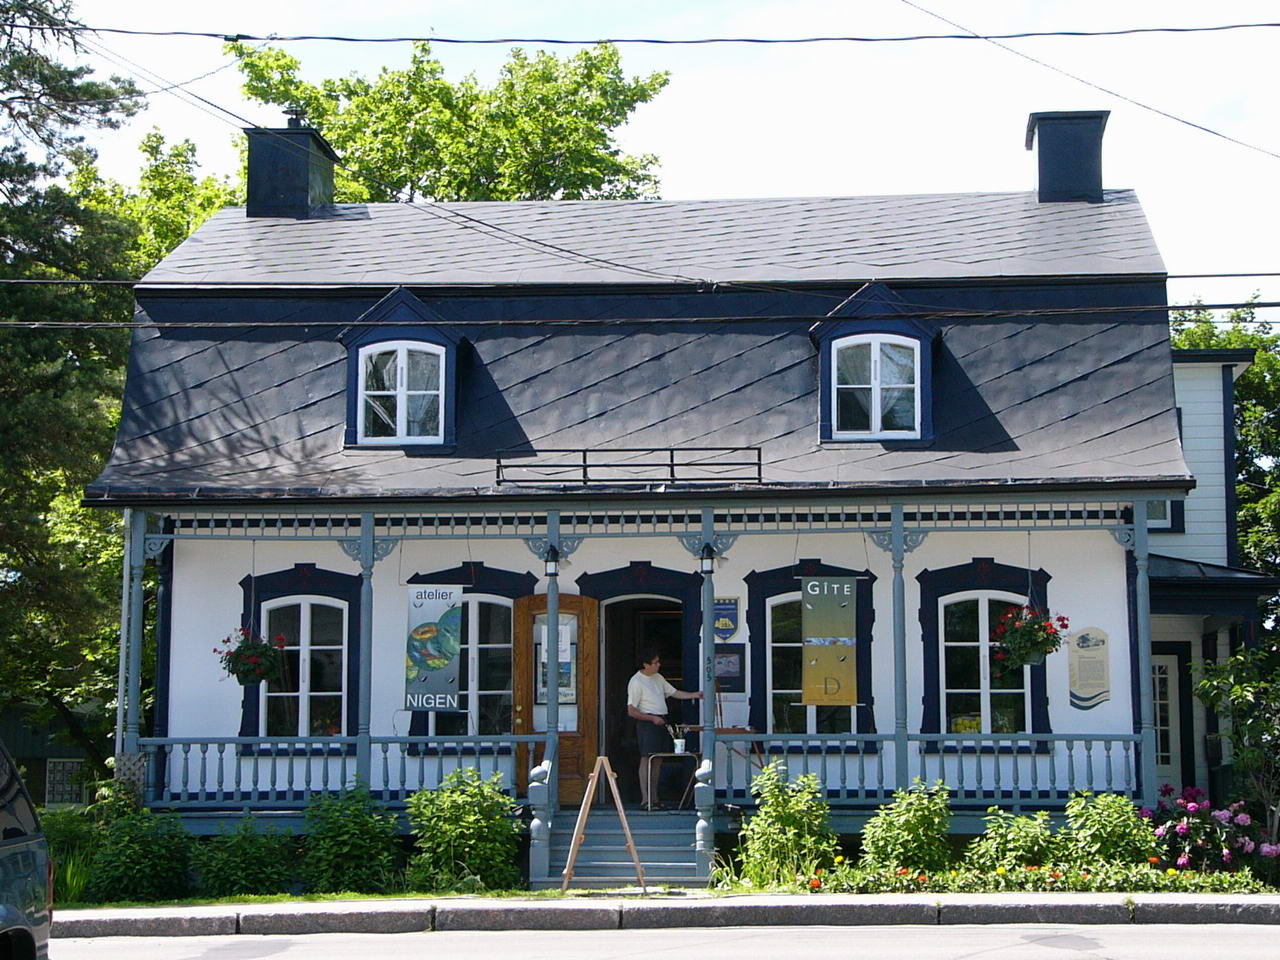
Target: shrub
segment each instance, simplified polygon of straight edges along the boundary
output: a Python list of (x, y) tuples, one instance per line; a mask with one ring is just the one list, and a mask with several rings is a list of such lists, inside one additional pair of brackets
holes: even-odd
[(69, 809), (44, 810), (40, 812), (41, 827), (47, 841), (51, 855), (59, 860), (78, 853), (92, 853), (98, 844), (99, 832), (96, 826), (83, 810)]
[(57, 903), (61, 904), (81, 902), (85, 900), (93, 873), (93, 862), (94, 854), (92, 850), (85, 849), (65, 853), (55, 859), (54, 895)]
[(516, 859), (519, 829), (514, 820), (514, 802), (500, 789), (501, 774), (485, 780), (475, 768), (462, 768), (448, 775), (438, 790), (418, 790), (408, 800), (408, 817), (415, 836), (415, 854), (408, 865), (407, 882), (410, 889), (421, 891), (507, 889), (517, 886), (522, 881)]
[(1156, 811), (1144, 810), (1142, 814), (1152, 820), (1160, 857), (1168, 866), (1205, 872), (1230, 871), (1239, 868), (1260, 846), (1254, 837), (1258, 827), (1243, 800), (1215, 810), (1199, 787), (1184, 787), (1180, 796), (1171, 802), (1164, 798), (1172, 796), (1173, 788), (1166, 785), (1161, 788), (1161, 798)]
[(92, 873), (86, 893), (89, 899), (102, 902), (136, 900), (141, 901), (173, 899), (185, 896), (190, 891), (191, 837), (175, 816), (157, 816), (145, 809), (118, 818), (104, 828), (102, 844), (93, 856)]
[[(739, 838), (739, 868), (738, 879), (755, 887), (794, 886), (798, 877), (810, 875), (817, 869), (831, 865), (837, 849), (837, 838), (829, 824), (829, 806), (821, 796), (817, 776), (808, 773), (789, 783), (785, 764), (777, 760), (764, 768), (752, 784), (751, 791), (757, 799), (757, 811), (743, 825)], [(732, 872), (731, 868), (721, 868), (721, 877)]]
[(313, 794), (308, 800), (305, 812), (306, 838), (301, 866), (302, 883), (309, 892), (384, 892), (391, 884), (394, 876), (396, 845), (394, 817), (384, 814), (366, 787), (359, 786), (336, 795)]
[(1039, 811), (1033, 816), (1018, 816), (994, 806), (989, 808), (984, 833), (973, 841), (966, 852), (963, 863), (965, 868), (977, 870), (994, 870), (1002, 865), (1007, 870), (1048, 863), (1054, 858), (1055, 844), (1047, 811)]
[(1087, 790), (1075, 794), (1069, 799), (1066, 808), (1067, 827), (1064, 833), (1063, 854), (1076, 864), (1086, 866), (1105, 863), (1144, 864), (1156, 853), (1156, 838), (1149, 822), (1141, 817), (1138, 810), (1127, 797), (1117, 794), (1093, 794)]
[(109, 824), (120, 818), (131, 815), (142, 809), (136, 793), (129, 785), (114, 779), (94, 781), (94, 802), (88, 805), (85, 812), (94, 822), (105, 825)]
[(949, 835), (950, 814), (948, 789), (939, 781), (929, 787), (917, 779), (909, 790), (899, 790), (894, 793), (892, 803), (881, 806), (864, 828), (862, 839), (862, 866), (874, 871), (900, 870), (928, 875), (946, 868), (951, 858)]
[(290, 835), (271, 830), (259, 832), (253, 819), (246, 817), (230, 832), (225, 831), (195, 846), (193, 857), (202, 892), (209, 896), (218, 897), (286, 892), (290, 889), (296, 853), (294, 840)]

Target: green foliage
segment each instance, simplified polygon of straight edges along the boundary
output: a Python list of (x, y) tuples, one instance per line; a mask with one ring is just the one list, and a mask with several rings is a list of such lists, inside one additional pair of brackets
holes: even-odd
[(54, 895), (57, 903), (73, 903), (85, 901), (93, 874), (94, 853), (90, 850), (77, 850), (55, 858)]
[[(810, 773), (788, 782), (787, 768), (783, 762), (775, 761), (764, 768), (752, 783), (751, 790), (757, 801), (757, 811), (743, 825), (739, 839), (739, 865), (735, 878), (758, 888), (794, 885), (798, 875), (806, 875), (831, 863), (836, 853), (837, 839), (829, 824), (829, 806), (821, 794), (817, 777)], [(735, 873), (730, 865), (720, 868), (721, 881)]]
[(470, 891), (508, 889), (518, 886), (521, 879), (516, 861), (518, 828), (514, 820), (514, 803), (501, 789), (499, 773), (486, 781), (475, 768), (461, 768), (448, 775), (439, 790), (418, 790), (408, 800), (408, 815), (415, 837), (415, 854), (408, 865), (407, 876), (408, 889), (422, 891)]
[(336, 795), (313, 794), (308, 800), (305, 812), (306, 836), (301, 872), (304, 887), (311, 892), (357, 892), (372, 893), (385, 891), (393, 883), (397, 848), (394, 816), (386, 815), (365, 786), (359, 786)]
[(94, 801), (87, 806), (84, 813), (97, 823), (107, 825), (122, 817), (135, 813), (140, 809), (139, 799), (132, 788), (119, 780), (109, 778), (94, 783)]
[(1072, 863), (1087, 869), (1102, 863), (1140, 864), (1156, 854), (1157, 843), (1150, 823), (1142, 818), (1131, 800), (1120, 794), (1093, 794), (1087, 790), (1073, 794), (1066, 806), (1067, 828), (1063, 836), (1062, 855)]
[(93, 856), (91, 877), (86, 893), (88, 898), (97, 902), (176, 899), (185, 896), (190, 891), (192, 838), (175, 816), (158, 816), (144, 809), (117, 819), (104, 828), (102, 844)]
[(95, 824), (83, 810), (68, 808), (66, 809), (40, 810), (40, 821), (51, 855), (59, 859), (73, 853), (86, 851), (91, 852), (98, 844), (98, 830)]
[(862, 839), (862, 864), (873, 870), (905, 870), (913, 874), (931, 874), (946, 867), (952, 856), (948, 837), (950, 821), (949, 792), (940, 780), (930, 787), (917, 779), (909, 790), (899, 790), (894, 793), (892, 803), (881, 806), (864, 828)]
[(284, 893), (290, 889), (296, 858), (296, 844), (293, 836), (273, 830), (258, 831), (254, 820), (246, 816), (235, 828), (196, 844), (193, 859), (202, 892), (211, 897)]
[(655, 158), (651, 155), (627, 156), (612, 136), (638, 106), (654, 98), (669, 81), (665, 72), (627, 79), (616, 47), (603, 43), (564, 59), (542, 51), (531, 56), (514, 48), (493, 87), (482, 87), (472, 74), (453, 84), (425, 43), (415, 43), (406, 69), (384, 69), (373, 79), (354, 74), (313, 84), (300, 79), (301, 62), (279, 48), (254, 49), (242, 43), (228, 43), (227, 50), (239, 58), (247, 98), (301, 112), (330, 141), (347, 166), (367, 177), (337, 169), (335, 186), (339, 201), (390, 201), (398, 199), (477, 200), (633, 198), (656, 194)]
[(1243, 775), (1251, 796), (1266, 812), (1264, 838), (1274, 845), (1280, 838), (1280, 643), (1273, 643), (1270, 649), (1243, 649), (1223, 662), (1204, 664), (1196, 686), (1196, 695), (1211, 709), (1227, 715), (1230, 719), (1229, 732), (1234, 765)]
[(1002, 866), (1007, 870), (1023, 868), (1028, 865), (1042, 865), (1053, 860), (1055, 845), (1047, 811), (1038, 811), (1034, 816), (1016, 815), (992, 805), (989, 809), (984, 833), (973, 841), (966, 852), (963, 863), (966, 868), (982, 871), (993, 870)]

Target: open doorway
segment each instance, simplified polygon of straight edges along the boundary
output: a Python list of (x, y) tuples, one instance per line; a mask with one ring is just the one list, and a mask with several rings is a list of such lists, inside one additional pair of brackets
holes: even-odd
[[(661, 673), (677, 689), (689, 689), (684, 673), (684, 643), (681, 602), (655, 597), (629, 597), (610, 601), (603, 606), (602, 677), (603, 749), (618, 777), (618, 785), (625, 803), (638, 803), (640, 799), (638, 773), (639, 755), (636, 734), (636, 722), (626, 715), (626, 694), (628, 681), (639, 667), (640, 650), (652, 646), (658, 650), (662, 661)], [(668, 700), (670, 722), (697, 723), (697, 701), (672, 700)], [(680, 764), (666, 763), (662, 771), (663, 779), (687, 777)], [(662, 792), (670, 797), (671, 784), (663, 784)]]

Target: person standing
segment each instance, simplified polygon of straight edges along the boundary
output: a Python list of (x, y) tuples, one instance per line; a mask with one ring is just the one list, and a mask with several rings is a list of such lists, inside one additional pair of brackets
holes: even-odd
[(629, 681), (627, 691), (627, 715), (637, 721), (637, 736), (640, 753), (639, 775), (642, 807), (649, 810), (662, 809), (654, 797), (654, 785), (660, 782), (662, 759), (648, 760), (656, 754), (673, 752), (673, 741), (667, 726), (667, 697), (683, 700), (698, 700), (703, 698), (702, 691), (681, 691), (670, 684), (659, 672), (661, 665), (659, 653), (655, 648), (648, 647), (641, 651), (641, 666)]

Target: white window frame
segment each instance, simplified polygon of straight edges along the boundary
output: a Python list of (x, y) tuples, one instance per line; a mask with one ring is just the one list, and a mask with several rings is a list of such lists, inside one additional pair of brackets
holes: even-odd
[[(802, 594), (798, 591), (774, 595), (766, 601), (766, 646), (767, 724), (769, 733), (775, 733), (774, 704), (775, 690), (773, 672), (773, 614), (775, 607), (783, 604), (802, 601)], [(856, 707), (852, 706), (844, 708), (850, 710), (849, 725), (849, 733), (820, 734), (817, 730), (817, 705), (804, 705), (805, 713), (805, 734), (838, 737), (849, 736), (857, 731)], [(780, 645), (787, 647), (803, 648), (803, 637), (800, 644), (786, 643)], [(803, 695), (803, 690), (795, 690), (797, 698)]]
[[(514, 698), (514, 604), (512, 600), (502, 596), (479, 593), (467, 593), (462, 596), (462, 603), (467, 606), (467, 636), (464, 641), (464, 648), (467, 653), (467, 688), (458, 692), (467, 698), (466, 722), (467, 736), (479, 735), (479, 695), (507, 693)], [(511, 657), (511, 681), (506, 690), (480, 689), (479, 684), (479, 658), (482, 645), (486, 649), (507, 649)], [(480, 624), (479, 607), (481, 602), (506, 608), (511, 616), (511, 633), (506, 644), (479, 643)], [(428, 715), (428, 727), (427, 736), (437, 736), (437, 712), (431, 711)], [(447, 713), (443, 716), (456, 716), (456, 713)]]
[[(829, 369), (827, 373), (830, 390), (830, 412), (831, 434), (833, 439), (873, 440), (878, 439), (918, 439), (921, 435), (922, 411), (921, 364), (921, 343), (918, 339), (892, 334), (859, 334), (840, 338), (832, 342)], [(914, 365), (913, 373), (915, 426), (909, 430), (882, 430), (882, 385), (880, 381), (880, 350), (882, 343), (908, 347), (913, 351)], [(856, 344), (869, 344), (871, 363), (870, 384), (861, 386), (870, 388), (872, 403), (869, 421), (873, 429), (865, 431), (841, 431), (838, 416), (840, 386), (838, 382), (838, 357), (841, 349)], [(890, 384), (889, 388), (906, 386)]]
[[(949, 718), (947, 710), (947, 692), (972, 692), (960, 690), (949, 691), (946, 679), (946, 607), (959, 602), (978, 599), (979, 607), (977, 646), (979, 651), (979, 686), (982, 734), (992, 734), (990, 659), (990, 633), (992, 629), (988, 601), (992, 600), (1025, 606), (1027, 597), (1006, 591), (985, 589), (948, 594), (938, 599), (938, 671), (940, 725), (945, 733), (949, 733)], [(1030, 667), (1023, 665), (1024, 729), (1015, 734), (1031, 733), (1032, 713)]]
[[(1173, 500), (1169, 499), (1147, 500), (1147, 526), (1149, 530), (1155, 531), (1172, 529)], [(1163, 504), (1165, 516), (1161, 518), (1154, 518), (1150, 517), (1151, 507), (1156, 504)]]
[[(333, 597), (318, 595), (294, 595), (266, 601), (261, 605), (258, 622), (264, 637), (270, 641), (268, 633), (268, 614), (275, 609), (297, 605), (301, 607), (298, 638), (299, 662), (298, 692), (289, 696), (298, 696), (298, 732), (294, 736), (267, 733), (268, 683), (259, 683), (259, 704), (258, 735), (264, 738), (287, 739), (303, 739), (315, 737), (310, 732), (310, 680), (311, 622), (308, 611), (313, 604), (339, 609), (342, 613), (341, 646), (342, 653), (340, 723), (339, 733), (333, 736), (348, 736), (351, 732), (347, 728), (348, 696), (348, 679), (350, 667), (348, 638), (350, 610), (347, 602)], [(339, 649), (335, 646), (325, 646), (318, 649)], [(320, 691), (327, 696), (333, 692)]]
[[(397, 340), (374, 343), (361, 347), (357, 355), (358, 373), (358, 396), (356, 408), (357, 442), (361, 445), (443, 444), (447, 412), (445, 385), (447, 381), (446, 366), (447, 355), (444, 346), (426, 341)], [(394, 436), (382, 437), (368, 437), (365, 432), (366, 402), (368, 394), (366, 387), (366, 356), (394, 351), (396, 355), (395, 375), (396, 383), (394, 394), (396, 401), (396, 431)], [(438, 357), (439, 380), (435, 391), (413, 391), (414, 394), (436, 394), (439, 399), (438, 432), (432, 435), (410, 435), (407, 431), (408, 394), (406, 376), (409, 351), (432, 354)], [(390, 395), (390, 391), (375, 391), (374, 396)]]

